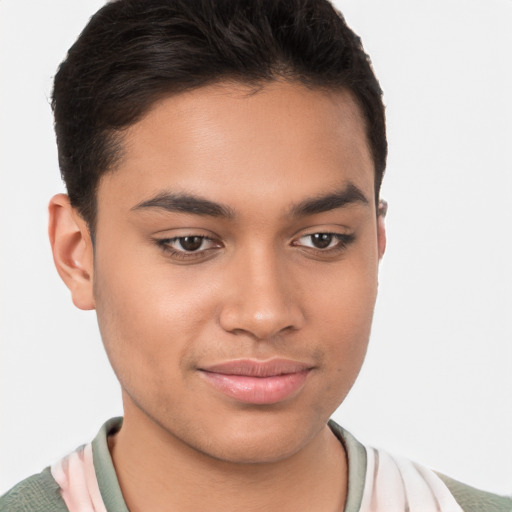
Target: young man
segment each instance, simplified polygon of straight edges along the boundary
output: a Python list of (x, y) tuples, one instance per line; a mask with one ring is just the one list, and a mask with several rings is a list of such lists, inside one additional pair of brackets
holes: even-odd
[(511, 500), (477, 491), (412, 463), (366, 447), (328, 419), (354, 384), (366, 351), (377, 288), (378, 263), (385, 251), (384, 204), (378, 197), (387, 154), (381, 91), (358, 40), (327, 1), (233, 1), (119, 0), (106, 5), (93, 17), (56, 75), (53, 101), (61, 170), (70, 196), (56, 195), (50, 203), (50, 235), (56, 267), (80, 309), (95, 309), (105, 348), (123, 390), (124, 418), (107, 422), (94, 441), (12, 489), (0, 501), (3, 510), (191, 511), (196, 510), (441, 511), (512, 510)]

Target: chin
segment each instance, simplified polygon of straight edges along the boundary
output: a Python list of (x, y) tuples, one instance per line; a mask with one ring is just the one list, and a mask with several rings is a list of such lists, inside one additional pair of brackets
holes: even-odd
[[(208, 426), (208, 433), (203, 437), (200, 432), (196, 439), (199, 443), (195, 443), (189, 438), (189, 444), (205, 454), (215, 459), (231, 463), (244, 464), (265, 464), (278, 462), (292, 457), (308, 444), (322, 428), (325, 424), (316, 422), (310, 424), (277, 416), (271, 412), (267, 412), (263, 418), (245, 418), (245, 421), (236, 421), (229, 425), (224, 422), (219, 421), (219, 425), (212, 421)], [(204, 439), (208, 439), (208, 444), (204, 443)]]
[(224, 462), (232, 464), (267, 464), (276, 463), (288, 459), (296, 454), (302, 447), (302, 443), (289, 443), (284, 444), (267, 438), (266, 439), (250, 440), (247, 439), (242, 442), (232, 442), (215, 447), (209, 446), (210, 453), (204, 453), (211, 457)]

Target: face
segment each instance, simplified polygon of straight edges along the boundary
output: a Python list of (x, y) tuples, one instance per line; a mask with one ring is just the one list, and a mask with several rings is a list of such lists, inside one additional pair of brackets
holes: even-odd
[(374, 197), (374, 171), (360, 112), (348, 93), (311, 90), (295, 84), (275, 82), (255, 93), (240, 85), (215, 85), (163, 99), (124, 135), (125, 153), (117, 169), (101, 179), (98, 192), (98, 211), (94, 261), (94, 302), (105, 347), (123, 389), (126, 410), (143, 414), (173, 438), (217, 459), (242, 462), (279, 460), (301, 450), (325, 428), (326, 421), (348, 393), (360, 369), (367, 346), (377, 288), (379, 233)]

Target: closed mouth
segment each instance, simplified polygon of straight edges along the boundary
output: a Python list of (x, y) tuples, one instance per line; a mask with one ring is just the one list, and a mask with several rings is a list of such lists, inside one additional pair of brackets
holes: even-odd
[(229, 398), (239, 402), (258, 405), (279, 403), (298, 394), (304, 385), (309, 374), (313, 367), (304, 363), (282, 359), (274, 359), (265, 361), (249, 360), (234, 360), (208, 366), (199, 369), (204, 379), (218, 391)]

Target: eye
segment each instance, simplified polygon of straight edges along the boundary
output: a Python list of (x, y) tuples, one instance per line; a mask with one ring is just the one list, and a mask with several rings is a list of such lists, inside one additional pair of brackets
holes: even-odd
[(337, 244), (338, 240), (333, 233), (315, 233), (314, 234), (301, 237), (302, 245), (312, 247), (319, 249), (326, 249), (332, 246)]
[(350, 243), (354, 241), (355, 236), (351, 234), (346, 234), (323, 232), (315, 233), (302, 236), (292, 243), (293, 245), (316, 253), (325, 254), (337, 253), (343, 251)]
[(183, 250), (187, 252), (194, 252), (200, 250), (201, 248), (207, 241), (206, 237), (198, 236), (184, 236), (186, 237), (181, 237), (171, 240), (176, 244), (175, 248)]
[(156, 242), (159, 247), (172, 258), (184, 260), (187, 259), (196, 259), (205, 257), (214, 249), (221, 247), (221, 243), (206, 236), (196, 235), (188, 235), (184, 236), (161, 239), (157, 239)]

